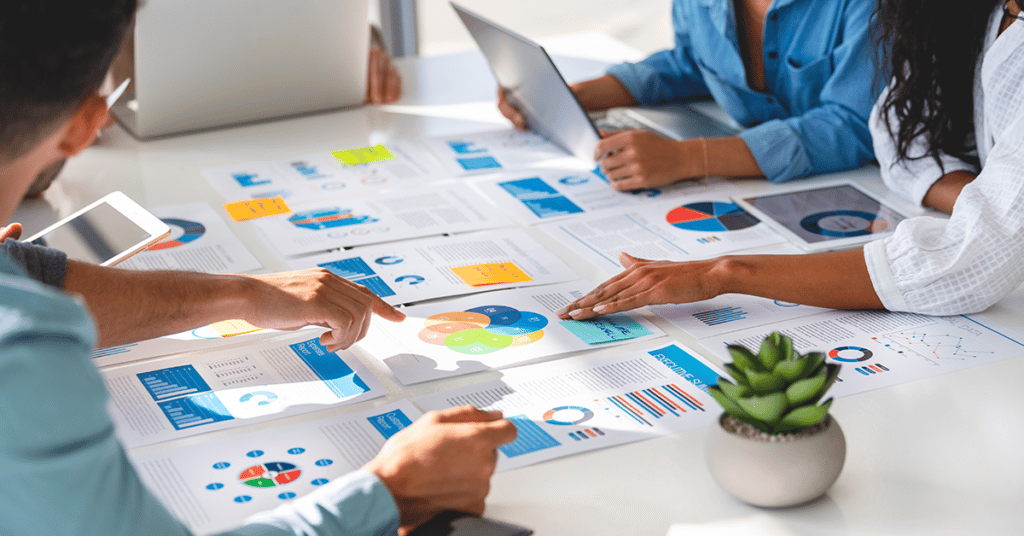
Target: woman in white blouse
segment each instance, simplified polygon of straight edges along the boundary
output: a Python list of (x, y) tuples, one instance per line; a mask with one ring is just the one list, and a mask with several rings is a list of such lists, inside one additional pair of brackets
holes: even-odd
[(1024, 21), (1021, 14), (1024, 0), (975, 0), (959, 3), (956, 9), (943, 9), (928, 0), (879, 0), (878, 19), (887, 61), (896, 75), (875, 106), (871, 121), (875, 149), (886, 185), (910, 201), (951, 213), (950, 218), (920, 217), (904, 220), (890, 238), (870, 243), (862, 249), (806, 255), (740, 255), (695, 262), (648, 261), (621, 254), (624, 270), (560, 312), (563, 318), (583, 319), (647, 305), (699, 301), (731, 292), (820, 306), (847, 309), (885, 309), (939, 315), (968, 313), (984, 310), (1024, 282)]

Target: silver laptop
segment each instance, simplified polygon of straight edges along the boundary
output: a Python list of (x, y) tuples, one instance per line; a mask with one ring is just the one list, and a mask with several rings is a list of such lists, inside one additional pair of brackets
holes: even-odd
[(586, 113), (543, 47), (527, 38), (494, 23), (452, 2), (452, 6), (458, 14), (486, 57), (499, 85), (507, 90), (510, 101), (522, 111), (530, 127), (581, 159), (592, 161), (595, 147), (600, 138), (598, 127), (616, 131), (625, 128), (640, 128), (654, 131), (671, 139), (679, 140), (701, 137), (717, 137), (734, 135), (736, 130), (682, 105), (659, 107), (617, 108), (594, 116), (600, 120), (598, 124)]
[(149, 0), (138, 10), (135, 27), (134, 100), (113, 106), (112, 113), (118, 121), (139, 138), (151, 137), (362, 104), (365, 94), (369, 39), (368, 0)]

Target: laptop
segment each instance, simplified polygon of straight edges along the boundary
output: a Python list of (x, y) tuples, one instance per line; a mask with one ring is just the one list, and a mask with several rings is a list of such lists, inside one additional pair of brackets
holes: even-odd
[(523, 112), (529, 126), (580, 159), (592, 162), (595, 147), (600, 138), (598, 129), (619, 130), (626, 128), (639, 128), (653, 131), (674, 140), (735, 135), (737, 130), (683, 105), (655, 107), (617, 108), (591, 117), (583, 108), (543, 47), (529, 39), (482, 17), (453, 2), (451, 4), (484, 54), (500, 86), (507, 90), (509, 100)]
[(368, 0), (290, 0), (286, 2), (262, 0), (149, 0), (138, 10), (134, 33), (134, 100), (112, 106), (112, 115), (139, 139), (357, 105), (364, 101), (369, 41)]

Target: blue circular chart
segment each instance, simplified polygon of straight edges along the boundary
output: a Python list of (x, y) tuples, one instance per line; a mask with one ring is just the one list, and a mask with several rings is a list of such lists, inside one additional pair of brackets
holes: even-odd
[(800, 221), (801, 227), (808, 232), (822, 236), (841, 238), (847, 238), (868, 235), (875, 231), (873, 227), (878, 216), (872, 213), (856, 210), (831, 210), (817, 213), (807, 216)]
[(259, 450), (254, 450), (247, 453), (246, 452), (246, 456), (253, 458), (259, 457), (263, 455), (264, 453), (263, 451)]
[(404, 259), (400, 257), (396, 256), (384, 256), (379, 258), (375, 259), (374, 263), (381, 265), (393, 265), (401, 263)]
[(485, 306), (468, 309), (467, 312), (477, 313), (485, 315), (490, 319), (490, 323), (489, 327), (498, 326), (505, 326), (514, 324), (521, 318), (522, 314), (517, 309), (510, 307), (498, 305), (492, 305), (490, 306)]
[(242, 495), (234, 498), (233, 500), (238, 503), (244, 503), (248, 502), (252, 500), (252, 497), (247, 495)]
[(587, 421), (594, 417), (594, 412), (588, 408), (577, 406), (560, 406), (546, 411), (543, 416), (544, 420), (549, 424), (563, 426), (577, 425)]
[(182, 234), (173, 239), (167, 239), (148, 248), (151, 251), (175, 248), (196, 240), (205, 234), (206, 230), (205, 226), (198, 222), (172, 218), (161, 219), (164, 223), (173, 228), (181, 228)]
[(207, 484), (206, 489), (211, 490), (218, 490), (223, 488), (225, 486), (221, 483), (212, 483), (208, 485)]
[[(869, 350), (861, 347), (851, 346), (843, 346), (832, 349), (828, 352), (828, 356), (836, 361), (848, 363), (855, 363), (865, 361), (871, 358), (874, 354)], [(852, 354), (860, 354), (858, 355), (851, 355)]]
[(306, 449), (297, 447), (295, 448), (290, 449), (286, 452), (289, 454), (296, 455), (301, 454), (305, 452), (305, 450)]

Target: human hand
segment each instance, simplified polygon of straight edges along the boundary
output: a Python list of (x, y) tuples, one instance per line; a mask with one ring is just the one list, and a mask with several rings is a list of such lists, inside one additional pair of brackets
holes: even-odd
[(323, 268), (301, 271), (249, 276), (244, 276), (250, 285), (246, 295), (249, 299), (241, 310), (245, 311), (243, 319), (258, 327), (280, 329), (295, 329), (308, 325), (318, 325), (332, 329), (320, 336), (320, 342), (330, 351), (347, 348), (365, 336), (373, 313), (393, 322), (404, 320), (405, 315), (386, 303), (365, 287), (351, 282)]
[(401, 77), (391, 58), (380, 48), (376, 46), (371, 46), (369, 54), (367, 82), (365, 104), (388, 104), (396, 102), (400, 97), (402, 92)]
[(6, 239), (10, 238), (15, 240), (19, 239), (23, 231), (23, 229), (20, 223), (12, 223), (7, 226), (0, 228), (0, 243), (4, 242)]
[(599, 162), (600, 168), (615, 189), (622, 191), (662, 187), (682, 180), (703, 177), (705, 162), (702, 142), (698, 140), (673, 141), (650, 131), (633, 129), (611, 133), (602, 138), (596, 146), (594, 158)]
[(492, 475), (497, 461), (497, 447), (515, 439), (517, 429), (497, 411), (488, 412), (467, 406), (437, 412), (429, 412), (407, 428), (396, 434), (385, 443), (382, 451), (363, 468), (376, 474), (389, 489), (399, 509), (403, 534), (445, 510), (453, 510), (479, 515), (483, 513)]
[(712, 267), (714, 261), (680, 262), (646, 260), (633, 257), (624, 252), (619, 255), (620, 263), (624, 266), (624, 270), (606, 281), (582, 298), (556, 311), (555, 314), (566, 320), (585, 320), (604, 314), (615, 313), (649, 305), (672, 303), (685, 303), (709, 299), (718, 295), (719, 291), (713, 288), (709, 278), (703, 277)]
[(498, 87), (498, 106), (499, 110), (505, 117), (511, 121), (514, 127), (519, 130), (526, 130), (528, 127), (525, 117), (519, 109), (511, 103), (507, 97), (505, 88)]

